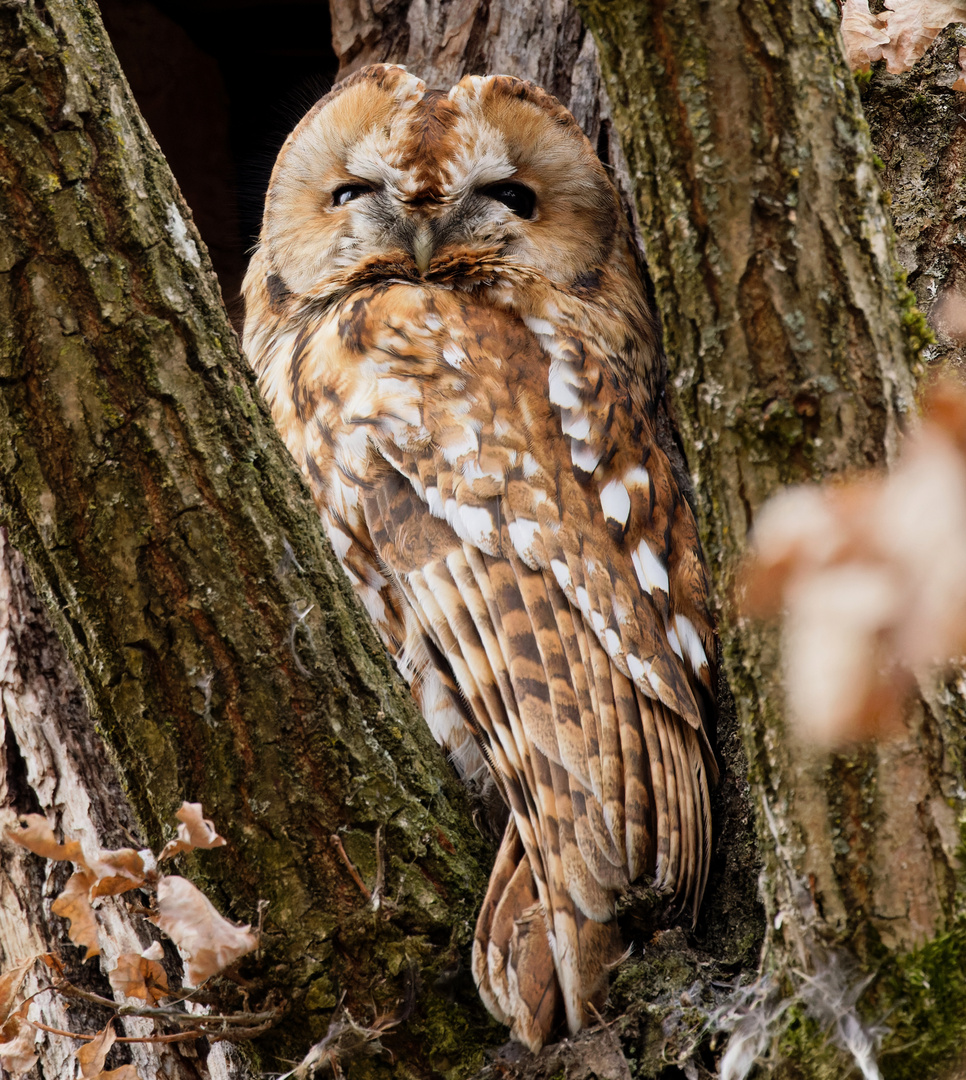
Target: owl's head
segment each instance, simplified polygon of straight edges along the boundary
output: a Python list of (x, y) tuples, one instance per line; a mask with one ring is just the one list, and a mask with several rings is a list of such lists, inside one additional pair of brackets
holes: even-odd
[(527, 82), (505, 76), (467, 76), (448, 92), (427, 90), (424, 83), (400, 66), (382, 65), (364, 68), (339, 84), (306, 115), (284, 144), (272, 174), (261, 237), (262, 256), (288, 292), (323, 298), (358, 273), (371, 278), (383, 265), (390, 276), (433, 276), (434, 268), (482, 259), (533, 270), (560, 285), (568, 286), (607, 261), (624, 228), (618, 196), (595, 152), (568, 111), (547, 93)]

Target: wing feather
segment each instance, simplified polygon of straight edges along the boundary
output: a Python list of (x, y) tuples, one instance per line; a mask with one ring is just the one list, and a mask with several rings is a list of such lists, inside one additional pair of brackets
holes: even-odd
[(591, 789), (597, 799), (602, 800), (602, 776), (600, 754), (601, 731), (600, 704), (596, 699), (595, 687), (588, 675), (580, 645), (587, 639), (582, 633), (579, 641), (571, 607), (559, 589), (550, 588), (548, 592), (548, 599), (553, 608), (553, 619), (556, 625), (565, 663), (569, 672), (573, 691), (576, 697), (584, 741), (584, 752)]
[[(638, 779), (645, 775), (650, 777), (649, 789), (654, 801), (656, 826), (653, 838), (655, 871), (655, 883), (658, 888), (665, 888), (674, 869), (671, 859), (671, 815), (674, 811), (660, 736), (660, 724), (655, 715), (654, 704), (635, 686), (631, 686), (622, 702), (622, 722), (620, 730), (625, 766), (625, 775)], [(637, 851), (637, 839), (643, 829), (637, 807), (628, 800), (628, 850)], [(636, 834), (634, 842), (631, 835), (632, 828)]]

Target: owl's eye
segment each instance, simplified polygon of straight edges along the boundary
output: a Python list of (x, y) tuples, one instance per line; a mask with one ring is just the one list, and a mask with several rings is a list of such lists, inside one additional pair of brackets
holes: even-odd
[(349, 184), (338, 187), (333, 193), (333, 205), (338, 206), (342, 206), (360, 197), (373, 191), (372, 186), (361, 184)]
[(511, 210), (516, 216), (528, 220), (532, 218), (535, 211), (536, 195), (533, 190), (522, 183), (503, 181), (480, 189), (482, 194), (501, 203)]

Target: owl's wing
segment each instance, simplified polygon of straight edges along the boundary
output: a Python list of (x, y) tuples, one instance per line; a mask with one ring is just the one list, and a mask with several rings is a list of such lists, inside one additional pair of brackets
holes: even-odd
[(611, 924), (616, 891), (645, 871), (696, 907), (707, 876), (709, 835), (708, 775), (715, 767), (703, 725), (701, 698), (711, 685), (712, 629), (704, 603), (707, 588), (693, 518), (651, 433), (645, 409), (604, 357), (594, 357), (592, 343), (569, 339), (551, 360), (540, 332), (493, 308), (469, 304), (452, 293), (409, 290), (374, 295), (355, 315), (359, 340), (390, 342), (395, 370), (405, 371), (407, 356), (436, 351), (440, 369), (424, 385), (418, 409), (387, 410), (368, 435), (375, 454), (361, 502), (366, 528), (382, 564), (449, 667), (512, 809), (516, 835), (507, 834), (481, 920), (489, 919), (486, 968), (476, 973), (502, 1013), (526, 990), (512, 983), (525, 950), (540, 950), (524, 916), (536, 904), (547, 914), (551, 950), (572, 1029), (579, 1026), (619, 947)]

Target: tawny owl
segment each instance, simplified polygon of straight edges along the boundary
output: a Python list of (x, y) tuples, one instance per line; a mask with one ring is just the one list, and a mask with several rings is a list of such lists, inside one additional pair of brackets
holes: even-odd
[(489, 769), (511, 812), (477, 925), (472, 968), (487, 1007), (535, 1050), (548, 1038), (560, 1012), (574, 1032), (606, 993), (607, 972), (623, 951), (614, 918), (617, 895), (642, 874), (695, 911), (705, 888), (709, 857), (709, 786), (717, 770), (705, 727), (713, 691), (714, 646), (706, 574), (692, 513), (655, 434), (665, 369), (618, 195), (573, 117), (542, 89), (508, 76), (466, 77), (448, 92), (431, 90), (400, 66), (376, 66), (355, 73), (316, 104), (287, 139), (272, 175), (259, 245), (245, 280), (245, 346), (282, 434), (313, 490), (335, 553), (404, 675), (435, 735), (465, 777)]

